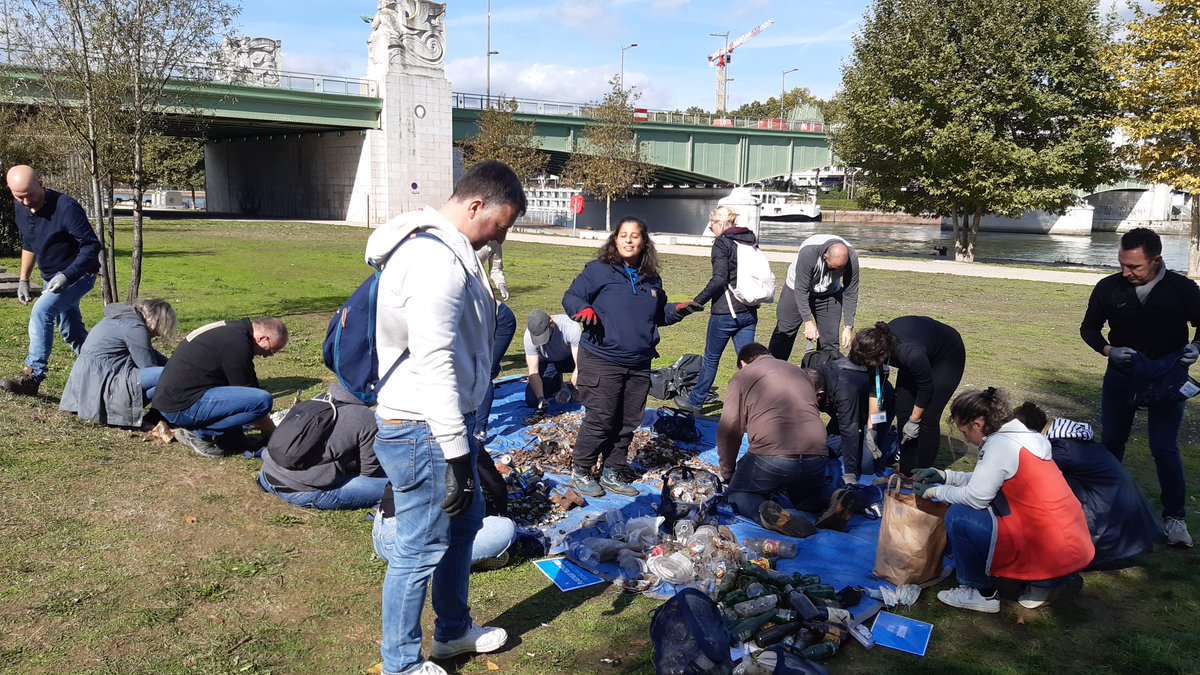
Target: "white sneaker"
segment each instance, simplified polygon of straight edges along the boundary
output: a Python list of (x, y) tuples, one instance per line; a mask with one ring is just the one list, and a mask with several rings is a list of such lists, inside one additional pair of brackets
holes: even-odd
[(976, 588), (961, 586), (957, 588), (938, 592), (937, 597), (943, 603), (954, 607), (987, 613), (998, 613), (1000, 608), (1000, 601), (994, 593), (991, 597), (983, 597)]
[(430, 661), (423, 661), (419, 666), (414, 669), (405, 672), (404, 675), (448, 675), (444, 669)]
[(1164, 528), (1166, 535), (1166, 541), (1169, 546), (1184, 548), (1189, 548), (1193, 547), (1193, 543), (1191, 535), (1189, 534), (1185, 520), (1180, 518), (1166, 518), (1164, 522)]
[(504, 646), (508, 638), (507, 632), (503, 628), (495, 627), (479, 627), (471, 623), (466, 633), (460, 638), (446, 642), (433, 640), (430, 656), (434, 659), (443, 660), (467, 653), (487, 653), (495, 651)]
[(1049, 603), (1054, 590), (1053, 588), (1028, 585), (1020, 597), (1018, 601), (1021, 606), (1030, 609), (1037, 609)]

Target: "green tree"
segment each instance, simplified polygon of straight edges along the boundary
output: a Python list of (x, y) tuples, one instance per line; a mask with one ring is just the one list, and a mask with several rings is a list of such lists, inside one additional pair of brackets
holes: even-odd
[(194, 208), (196, 202), (195, 191), (203, 188), (205, 183), (204, 160), (204, 147), (205, 143), (204, 139), (182, 138), (157, 135), (146, 137), (143, 150), (145, 170), (144, 178), (147, 186), (191, 191), (191, 202)]
[(470, 169), (474, 164), (488, 160), (498, 160), (507, 164), (524, 181), (532, 180), (543, 173), (549, 158), (545, 153), (539, 150), (535, 137), (535, 124), (517, 121), (518, 102), (514, 99), (501, 96), (494, 105), (482, 111), (476, 123), (477, 134), (463, 142), (463, 159), (464, 169)]
[(1150, 182), (1168, 183), (1192, 196), (1189, 256), (1189, 277), (1200, 277), (1200, 122), (1197, 117), (1200, 106), (1200, 19), (1195, 0), (1155, 0), (1159, 12), (1151, 14), (1135, 4), (1135, 15), (1122, 41), (1114, 46), (1108, 68), (1120, 84), (1114, 96), (1122, 115), (1118, 123), (1128, 141), (1120, 149), (1122, 157)]
[[(754, 101), (743, 105), (729, 113), (729, 117), (741, 117), (753, 119), (773, 119), (781, 117), (780, 99), (776, 97), (771, 97), (763, 101)], [(800, 106), (811, 105), (820, 109), (825, 103), (813, 95), (806, 87), (796, 87), (784, 93), (783, 100), (784, 104), (783, 110), (786, 115)]]
[(630, 89), (623, 89), (615, 77), (611, 82), (611, 90), (598, 104), (584, 109), (584, 116), (595, 121), (579, 134), (574, 152), (564, 166), (563, 182), (580, 186), (587, 193), (605, 198), (606, 206), (605, 223), (607, 229), (611, 227), (611, 201), (632, 193), (652, 179), (654, 170), (646, 161), (635, 132), (633, 120), (633, 105), (637, 97)]
[(979, 223), (985, 212), (1014, 218), (1031, 209), (1062, 211), (1076, 200), (1075, 189), (1089, 190), (1120, 175), (1108, 139), (1112, 129), (1112, 80), (1102, 68), (1102, 57), (1112, 30), (1100, 17), (1096, 0), (877, 0), (853, 42), (853, 56), (843, 71), (843, 88), (839, 96), (840, 127), (832, 134), (833, 149), (846, 164), (864, 169), (867, 180), (860, 199), (873, 207), (953, 217), (956, 260), (973, 261)]
[(106, 302), (118, 301), (112, 213), (105, 222), (105, 204), (111, 202), (113, 176), (129, 172), (134, 193), (134, 217), (130, 275), (126, 300), (136, 299), (140, 287), (143, 246), (142, 195), (145, 187), (144, 146), (146, 138), (157, 132), (163, 108), (179, 110), (188, 96), (188, 85), (205, 77), (208, 63), (213, 62), (239, 8), (222, 0), (43, 0), (14, 4), (10, 25), (37, 27), (36, 30), (9, 30), (5, 37), (39, 77), (25, 82), (38, 90), (33, 94), (50, 100), (44, 108), (82, 143), (92, 184), (90, 213), (102, 244), (102, 293)]
[[(39, 127), (26, 109), (10, 108), (0, 108), (0, 173), (18, 164), (36, 165), (42, 173), (55, 176), (67, 166), (69, 159), (61, 151), (60, 137), (56, 139), (44, 123)], [(22, 245), (20, 234), (16, 225), (12, 193), (6, 189), (0, 189), (0, 256), (18, 256)]]

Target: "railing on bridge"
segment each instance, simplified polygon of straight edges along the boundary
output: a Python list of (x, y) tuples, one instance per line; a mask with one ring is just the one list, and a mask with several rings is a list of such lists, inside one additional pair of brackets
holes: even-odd
[[(209, 62), (188, 62), (180, 64), (171, 75), (172, 79), (209, 83), (221, 83), (272, 89), (365, 97), (378, 97), (376, 81), (364, 78), (356, 78), (279, 70), (256, 69)], [(0, 66), (8, 65), (35, 69), (38, 65), (28, 52), (14, 49), (1, 52)]]
[[(668, 124), (790, 131), (806, 133), (824, 133), (828, 128), (822, 120), (787, 120), (779, 118), (766, 119), (705, 115), (694, 115), (677, 112), (637, 108), (633, 120), (638, 123), (650, 122)], [(494, 96), (490, 98), (482, 94), (456, 92), (452, 94), (453, 107), (482, 110), (502, 99), (517, 101), (517, 113), (543, 115), (551, 115), (586, 118), (585, 110), (592, 106), (588, 104)]]

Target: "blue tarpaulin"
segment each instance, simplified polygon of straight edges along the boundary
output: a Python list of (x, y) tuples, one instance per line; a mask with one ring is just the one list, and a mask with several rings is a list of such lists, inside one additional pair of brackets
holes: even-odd
[[(793, 539), (765, 530), (750, 520), (736, 516), (722, 517), (722, 524), (728, 525), (740, 542), (749, 536), (795, 541), (799, 552), (795, 559), (778, 559), (778, 570), (819, 576), (823, 582), (839, 589), (846, 586), (873, 588), (891, 585), (872, 576), (880, 521), (856, 515), (851, 518), (847, 532), (823, 530), (805, 539)], [(611, 509), (621, 509), (628, 518), (653, 514), (660, 499), (661, 483), (636, 483), (639, 493), (638, 497), (625, 497), (609, 494), (601, 498), (588, 498), (585, 507), (572, 510), (564, 520), (545, 526), (544, 530), (551, 543), (551, 551), (557, 553), (590, 536), (607, 536), (605, 525), (581, 529), (580, 522), (588, 515), (594, 516)], [(508, 378), (496, 384), (496, 395), (489, 421), (488, 451), (494, 456), (531, 447), (538, 441), (528, 433), (527, 420), (533, 411), (524, 404), (524, 378)], [(698, 419), (696, 423), (702, 438), (696, 443), (676, 443), (677, 447), (697, 455), (716, 472), (717, 454), (715, 440), (716, 420)], [(614, 564), (604, 564), (597, 571), (610, 579), (616, 577), (619, 568)], [(580, 406), (551, 404), (550, 415), (578, 410)], [(570, 478), (565, 474), (547, 473), (546, 478), (553, 484), (567, 484)], [(657, 418), (657, 409), (647, 409), (642, 426), (650, 427)], [(744, 438), (741, 453), (747, 450)]]

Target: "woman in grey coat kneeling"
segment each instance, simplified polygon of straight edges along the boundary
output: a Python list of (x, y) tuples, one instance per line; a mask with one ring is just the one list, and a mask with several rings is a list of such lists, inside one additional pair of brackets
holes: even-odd
[(174, 331), (177, 324), (176, 315), (168, 302), (156, 299), (138, 299), (131, 304), (113, 303), (105, 307), (103, 320), (96, 324), (89, 333), (73, 367), (61, 399), (60, 410), (77, 414), (81, 419), (110, 426), (137, 427), (141, 425), (144, 407), (149, 401), (167, 358), (151, 346), (151, 339)]

